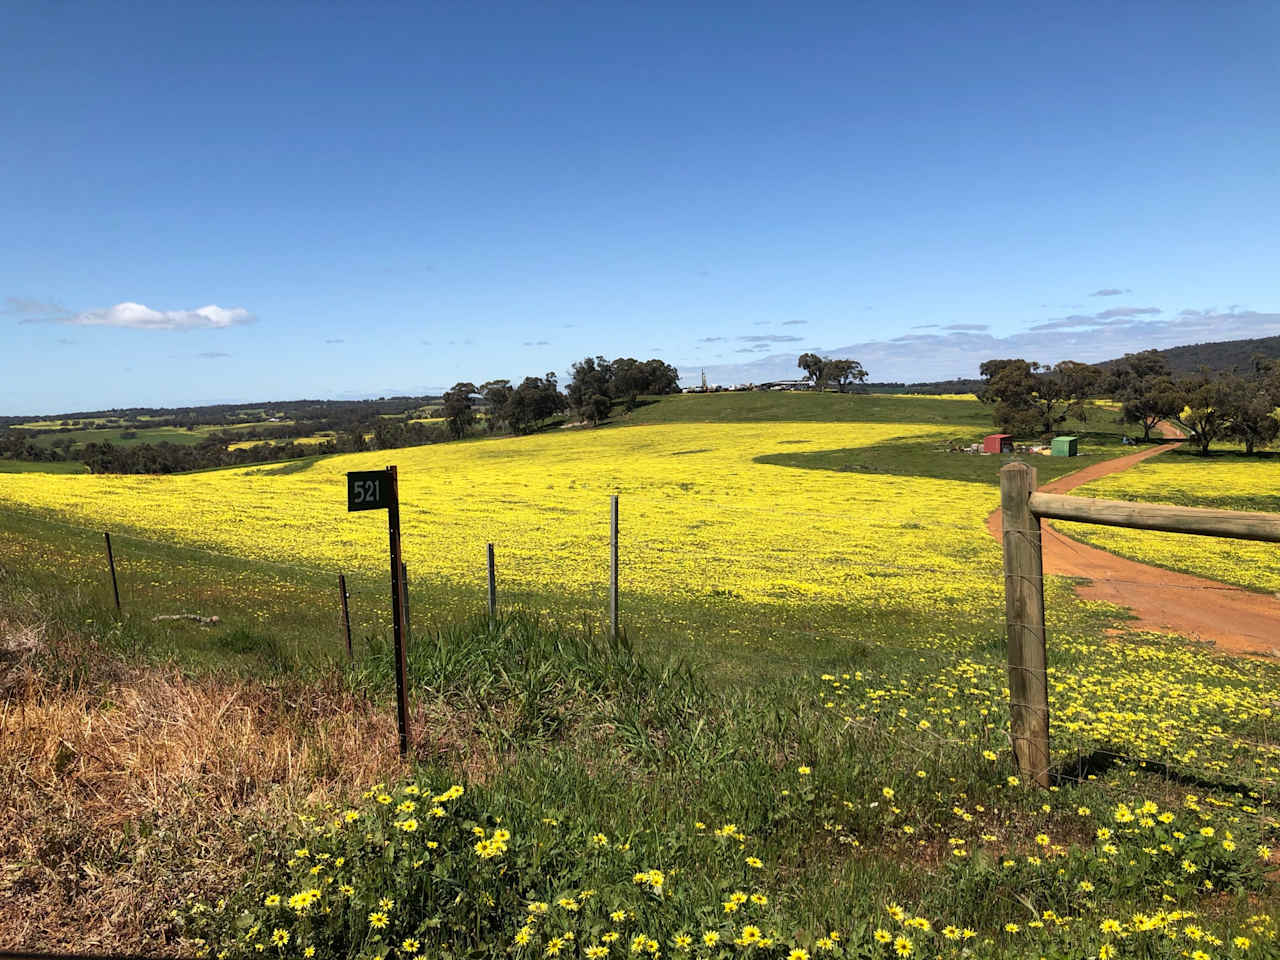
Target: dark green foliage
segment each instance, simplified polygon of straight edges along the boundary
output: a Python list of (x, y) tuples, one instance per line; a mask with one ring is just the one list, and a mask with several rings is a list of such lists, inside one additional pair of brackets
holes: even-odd
[(475, 420), (473, 398), (478, 392), (476, 386), (469, 382), (458, 382), (444, 394), (441, 412), (451, 436), (455, 439), (460, 439)]
[(1230, 400), (1230, 389), (1225, 380), (1204, 373), (1180, 383), (1179, 388), (1184, 405), (1176, 417), (1177, 422), (1186, 431), (1191, 442), (1198, 447), (1202, 455), (1207, 454), (1213, 441), (1224, 436), (1231, 421), (1228, 407)]
[(985, 361), (979, 369), (986, 383), (978, 399), (995, 405), (993, 418), (996, 426), (1004, 432), (1022, 436), (1051, 434), (1069, 418), (1082, 419), (1087, 415), (1085, 402), (1098, 386), (1100, 374), (1096, 367), (1072, 361), (1064, 361), (1052, 366), (1018, 359)]
[(1280, 381), (1274, 378), (1231, 376), (1225, 379), (1223, 390), (1225, 406), (1229, 422), (1225, 432), (1227, 436), (1244, 444), (1247, 454), (1254, 454), (1255, 448), (1269, 446), (1280, 434), (1280, 420), (1276, 416), (1276, 411), (1280, 404)]
[(600, 356), (575, 362), (572, 369), (573, 376), (566, 390), (569, 405), (585, 419), (595, 424), (608, 417), (613, 401), (622, 402), (628, 411), (635, 408), (641, 395), (663, 395), (678, 392), (678, 370), (657, 358), (639, 362), (633, 358), (619, 358), (611, 362)]
[(1137, 353), (1127, 354), (1120, 360), (1113, 362), (1104, 375), (1101, 388), (1122, 404), (1122, 422), (1140, 425), (1143, 429), (1143, 441), (1149, 441), (1151, 432), (1159, 423), (1168, 421), (1181, 411), (1183, 404), (1182, 393), (1171, 377), (1167, 363), (1159, 351), (1149, 350)]
[(797, 366), (804, 370), (814, 389), (821, 391), (831, 387), (844, 393), (856, 383), (864, 383), (868, 375), (867, 372), (858, 361), (852, 359), (823, 357), (813, 353), (804, 353), (798, 358)]

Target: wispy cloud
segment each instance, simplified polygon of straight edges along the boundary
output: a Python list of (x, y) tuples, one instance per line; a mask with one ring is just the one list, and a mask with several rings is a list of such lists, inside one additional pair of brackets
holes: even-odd
[(782, 325), (787, 326), (800, 325), (804, 325), (808, 323), (808, 321), (802, 320), (790, 320), (782, 322)]
[(972, 332), (989, 330), (989, 324), (965, 324), (961, 323), (947, 325), (941, 328), (950, 331), (970, 331)]
[(1098, 320), (1090, 315), (1071, 315), (1066, 317), (1056, 318), (1033, 325), (1030, 329), (1034, 331), (1046, 331), (1072, 329), (1076, 329), (1084, 327), (1095, 327), (1100, 325)]
[(1130, 317), (1146, 315), (1155, 315), (1162, 312), (1159, 308), (1151, 307), (1119, 307), (1102, 311), (1094, 316), (1100, 320), (1107, 320), (1122, 317)]
[(761, 343), (775, 343), (798, 342), (803, 338), (796, 336), (774, 335), (755, 335), (739, 336), (735, 339), (742, 342)]
[(1092, 297), (1107, 297), (1121, 295), (1131, 292), (1129, 289), (1113, 288), (1102, 288), (1088, 295)]
[(721, 336), (716, 336), (714, 337), (707, 337), (701, 338), (696, 342), (703, 343), (714, 343), (727, 341), (729, 338)]
[(344, 338), (331, 338), (324, 341), (325, 344), (342, 344), (345, 342)]
[(18, 297), (11, 296), (5, 298), (4, 305), (0, 309), (0, 314), (23, 317), (25, 322), (34, 322), (42, 320), (48, 322), (69, 315), (67, 309), (56, 302), (24, 297)]
[(207, 351), (196, 354), (197, 358), (207, 360), (211, 360), (228, 358), (233, 355), (229, 353), (220, 351)]
[(1132, 325), (1139, 322), (1139, 318), (1161, 314), (1162, 310), (1155, 307), (1116, 307), (1093, 314), (1075, 314), (1052, 319), (1033, 325), (1030, 329), (1036, 331), (1042, 331), (1076, 329), (1098, 329), (1104, 327), (1120, 327)]
[[(816, 346), (810, 349), (823, 355), (851, 357), (861, 361), (874, 381), (923, 381), (961, 377), (976, 377), (980, 362), (995, 357), (1022, 357), (1043, 362), (1056, 362), (1067, 359), (1096, 362), (1145, 348), (1163, 348), (1200, 342), (1280, 335), (1280, 313), (1238, 309), (1188, 308), (1169, 315), (1157, 307), (1127, 307), (1095, 314), (1080, 314), (1048, 320), (1011, 335), (995, 336), (989, 330), (912, 328), (916, 331), (885, 340), (864, 341), (836, 347)], [(705, 368), (709, 379), (719, 383), (758, 382), (793, 376), (797, 353), (790, 351)], [(981, 327), (977, 324), (955, 324), (951, 327)], [(737, 353), (752, 353), (746, 347)]]
[(228, 308), (212, 305), (191, 309), (156, 310), (139, 303), (123, 302), (110, 307), (73, 314), (67, 313), (54, 316), (27, 316), (21, 323), (61, 323), (76, 326), (98, 326), (150, 330), (222, 329), (254, 322), (256, 318), (245, 308)]

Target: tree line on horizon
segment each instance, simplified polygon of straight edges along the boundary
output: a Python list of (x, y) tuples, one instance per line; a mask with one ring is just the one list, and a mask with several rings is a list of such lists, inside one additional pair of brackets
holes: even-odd
[[(677, 368), (657, 359), (618, 358), (611, 361), (597, 355), (572, 364), (571, 380), (562, 392), (555, 373), (526, 378), (517, 385), (506, 379), (489, 380), (479, 386), (461, 381), (444, 393), (438, 404), (439, 423), (424, 422), (414, 415), (426, 398), (381, 398), (376, 401), (298, 401), (269, 405), (293, 416), (293, 424), (273, 423), (267, 417), (247, 428), (216, 430), (196, 443), (148, 442), (127, 445), (93, 441), (74, 447), (71, 437), (56, 438), (49, 444), (35, 442), (41, 434), (68, 432), (75, 420), (43, 430), (20, 429), (10, 425), (22, 421), (10, 417), (0, 429), (0, 457), (37, 462), (80, 461), (95, 473), (165, 473), (272, 462), (321, 455), (416, 446), (460, 439), (471, 432), (480, 421), (486, 434), (526, 434), (576, 415), (585, 424), (598, 425), (619, 405), (629, 412), (642, 397), (679, 391)], [(236, 406), (217, 406), (167, 411), (164, 417), (150, 418), (150, 410), (106, 411), (124, 430), (122, 438), (143, 427), (138, 418), (146, 416), (145, 428), (164, 426), (190, 430), (209, 423), (226, 427), (236, 417)], [(334, 434), (332, 440), (302, 444), (295, 440), (321, 432)], [(258, 444), (233, 451), (229, 444), (247, 440), (263, 440)], [(82, 422), (97, 415), (76, 416)]]
[(1204, 369), (1191, 375), (1174, 373), (1161, 350), (1147, 350), (1128, 354), (1103, 366), (1067, 361), (1051, 365), (1020, 359), (991, 359), (979, 365), (983, 380), (977, 399), (993, 406), (993, 422), (1003, 433), (1049, 437), (1068, 419), (1087, 420), (1088, 400), (1106, 396), (1120, 403), (1120, 421), (1141, 428), (1143, 441), (1150, 441), (1153, 430), (1161, 423), (1178, 424), (1203, 456), (1208, 454), (1213, 443), (1222, 440), (1240, 441), (1249, 456), (1280, 439), (1280, 360), (1256, 355), (1248, 370), (1217, 373)]
[(596, 355), (572, 364), (570, 382), (561, 393), (556, 373), (550, 372), (543, 377), (526, 377), (517, 387), (505, 379), (487, 381), (478, 386), (471, 382), (459, 382), (444, 393), (441, 411), (451, 438), (462, 438), (477, 421), (477, 408), (483, 406), (486, 431), (490, 433), (508, 432), (519, 435), (532, 432), (553, 417), (572, 411), (584, 423), (596, 425), (609, 417), (615, 404), (621, 403), (626, 411), (634, 410), (640, 396), (657, 396), (679, 392), (679, 374), (676, 368), (656, 358), (642, 361), (631, 358), (618, 358), (612, 361)]

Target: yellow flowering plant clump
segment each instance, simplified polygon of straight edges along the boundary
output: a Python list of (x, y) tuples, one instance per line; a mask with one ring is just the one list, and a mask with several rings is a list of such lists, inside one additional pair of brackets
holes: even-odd
[[(1177, 807), (1140, 795), (1115, 803), (1096, 793), (1091, 805), (1039, 803), (1034, 820), (1024, 792), (979, 804), (962, 792), (951, 796), (951, 845), (974, 853), (951, 861), (934, 883), (951, 909), (909, 907), (890, 901), (849, 904), (836, 928), (791, 915), (788, 898), (767, 889), (778, 869), (752, 854), (756, 840), (734, 823), (713, 829), (701, 822), (657, 838), (650, 850), (684, 851), (677, 865), (654, 866), (648, 856), (584, 821), (549, 814), (514, 823), (481, 811), (475, 792), (455, 785), (436, 793), (418, 783), (372, 786), (359, 808), (329, 809), (288, 846), (290, 853), (229, 904), (195, 906), (187, 915), (187, 939), (199, 955), (228, 959), (272, 951), (311, 958), (511, 955), (519, 958), (688, 956), (700, 960), (745, 955), (774, 958), (950, 956), (1101, 956), (1124, 945), (1142, 944), (1142, 956), (1173, 959), (1190, 926), (1198, 943), (1219, 945), (1242, 938), (1267, 951), (1277, 947), (1275, 924), (1263, 913), (1226, 930), (1190, 905), (1232, 890), (1260, 890), (1269, 849), (1260, 844), (1258, 801), (1226, 801), (1213, 794), (1185, 794)], [(864, 802), (890, 819), (911, 815), (904, 788), (877, 787)], [(855, 803), (844, 802), (840, 812), (885, 853), (895, 843), (874, 819), (859, 820)], [(447, 811), (409, 832), (402, 825), (406, 802), (431, 799)], [(1020, 901), (1035, 911), (1029, 920), (983, 921), (981, 905)], [(1009, 835), (1010, 818), (1045, 826), (1032, 840)], [(1113, 903), (1139, 903), (1154, 890), (1164, 893), (1145, 910), (1115, 913)], [(1093, 842), (1063, 842), (1063, 817), (1077, 836), (1086, 822)]]
[[(1250, 511), (1280, 512), (1280, 493), (1276, 484), (1280, 469), (1274, 461), (1232, 456), (1208, 460), (1191, 456), (1166, 454), (1143, 462), (1130, 469), (1090, 482), (1075, 492), (1082, 496)], [(1200, 537), (1081, 524), (1061, 524), (1063, 530), (1075, 537), (1132, 559), (1262, 591), (1280, 592), (1280, 554), (1273, 545), (1211, 537)]]
[[(981, 943), (987, 955), (1097, 956), (1143, 940), (1142, 956), (1181, 956), (1169, 934), (1189, 917), (1216, 912), (1226, 896), (1245, 902), (1273, 895), (1270, 856), (1278, 832), (1277, 749), (1265, 738), (1280, 691), (1280, 673), (1268, 664), (1217, 658), (1161, 638), (1125, 643), (1056, 635), (1049, 674), (1053, 767), (1064, 776), (1047, 792), (1030, 790), (1017, 773), (1009, 746), (1007, 670), (999, 659), (974, 656), (926, 669), (859, 670), (821, 675), (810, 698), (814, 715), (837, 719), (845, 731), (866, 731), (890, 751), (931, 758), (914, 776), (889, 755), (879, 760), (876, 778), (840, 800), (828, 832), (841, 845), (892, 849), (902, 859), (942, 847), (947, 881), (933, 881), (966, 905), (1024, 902), (1039, 918), (983, 923), (980, 913), (960, 916), (992, 939)], [(1204, 943), (1240, 936), (1274, 951), (1267, 923), (1242, 926), (1204, 922)], [(924, 945), (909, 931), (883, 927), (885, 950), (915, 951)], [(1118, 902), (1129, 906), (1118, 919), (1107, 911)], [(1183, 780), (1206, 785), (1201, 791), (1177, 785)], [(863, 758), (852, 752), (842, 763), (854, 766)], [(1071, 946), (1093, 942), (1087, 951), (1072, 954)]]
[[(238, 900), (193, 911), (187, 922), (202, 955), (245, 956), (285, 946), (303, 956), (385, 955), (389, 950), (416, 955), (420, 947), (437, 947), (461, 936), (499, 936), (498, 916), (517, 908), (517, 890), (498, 880), (509, 867), (514, 841), (511, 831), (477, 811), (463, 787), (456, 783), (435, 794), (418, 783), (390, 787), (379, 783), (366, 792), (362, 808), (328, 809), (323, 817), (302, 817), (305, 846), (297, 846)], [(417, 818), (418, 804), (429, 796), (434, 812)]]
[[(683, 883), (685, 870), (639, 865), (626, 843), (601, 842), (602, 832), (586, 828), (567, 830), (558, 817), (544, 817), (517, 830), (478, 810), (473, 793), (456, 784), (431, 799), (445, 806), (445, 816), (425, 818), (414, 830), (405, 828), (405, 804), (427, 792), (417, 783), (392, 786), (377, 784), (366, 792), (361, 808), (330, 809), (307, 828), (306, 847), (298, 846), (236, 899), (212, 907), (199, 903), (184, 917), (186, 938), (198, 955), (227, 959), (283, 950), (317, 958), (513, 954), (527, 957), (637, 955), (651, 957), (687, 953), (719, 943), (749, 945), (784, 956), (809, 949), (796, 940), (802, 935), (782, 920), (768, 894), (750, 883), (729, 893), (724, 903), (700, 902)], [(709, 834), (691, 831), (689, 841), (704, 844), (707, 868), (716, 871), (719, 842)], [(719, 866), (740, 877), (733, 855), (719, 859)], [(822, 938), (827, 953), (834, 952), (834, 940)]]

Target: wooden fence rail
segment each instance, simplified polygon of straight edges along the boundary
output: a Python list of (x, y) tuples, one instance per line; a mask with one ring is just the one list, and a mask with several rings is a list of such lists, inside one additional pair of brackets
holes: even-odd
[(1054, 519), (1120, 527), (1280, 543), (1280, 514), (1210, 509), (1090, 498), (1036, 492), (1036, 470), (1017, 461), (1001, 468), (1002, 549), (1005, 579), (1011, 739), (1019, 770), (1026, 778), (1042, 787), (1050, 786), (1049, 717), (1041, 527), (1041, 520)]
[(1029, 508), (1037, 517), (1139, 529), (1280, 543), (1280, 514), (1209, 509), (1136, 502), (1107, 500), (1048, 493), (1032, 493), (1029, 498)]

